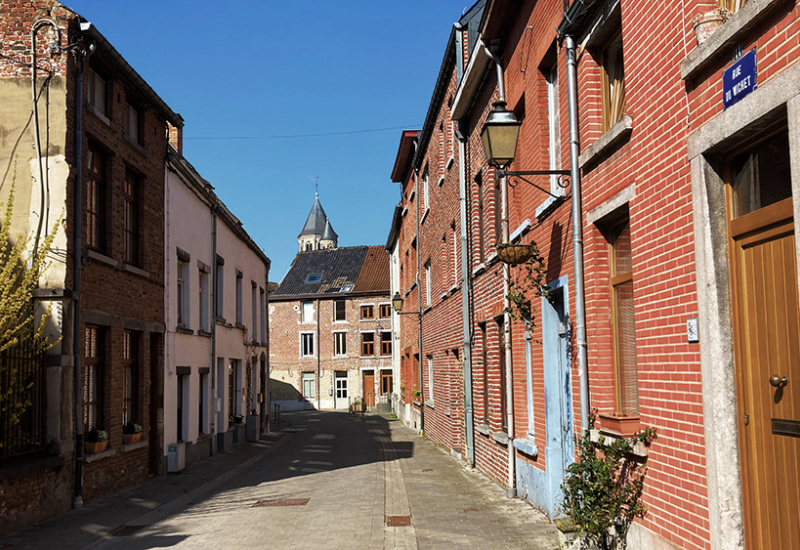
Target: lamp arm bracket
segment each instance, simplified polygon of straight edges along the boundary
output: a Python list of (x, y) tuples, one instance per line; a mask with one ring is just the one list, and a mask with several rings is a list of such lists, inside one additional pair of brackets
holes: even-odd
[(545, 170), (523, 171), (513, 171), (501, 170), (499, 175), (502, 177), (508, 177), (510, 187), (517, 187), (509, 177), (516, 177), (543, 192), (556, 199), (562, 199), (563, 196), (556, 195), (522, 176), (543, 175), (558, 175), (557, 183), (561, 188), (565, 189), (570, 186), (569, 176), (571, 171), (565, 170)]

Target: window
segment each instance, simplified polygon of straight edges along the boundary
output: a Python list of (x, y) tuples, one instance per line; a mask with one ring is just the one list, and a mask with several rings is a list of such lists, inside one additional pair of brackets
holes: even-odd
[(178, 317), (177, 322), (179, 327), (189, 327), (189, 266), (188, 259), (179, 259), (177, 263), (177, 315)]
[(87, 102), (96, 112), (104, 116), (108, 116), (107, 107), (107, 80), (92, 70), (88, 71), (88, 79)]
[(317, 283), (321, 282), (322, 276), (322, 274), (318, 273), (312, 273), (307, 275), (305, 282), (306, 284)]
[(347, 332), (342, 331), (338, 331), (333, 333), (334, 339), (334, 356), (347, 356)]
[(346, 321), (346, 300), (336, 300), (334, 303), (334, 321), (337, 322)]
[(736, 155), (731, 161), (731, 183), (733, 215), (737, 218), (791, 197), (790, 153), (788, 132), (785, 127), (771, 136), (748, 148), (746, 152)]
[(380, 354), (383, 356), (388, 356), (392, 354), (392, 333), (389, 331), (382, 331), (380, 334)]
[(423, 198), (424, 212), (428, 212), (430, 207), (429, 192), (429, 173), (427, 165), (423, 174)]
[(615, 399), (616, 412), (621, 412), (630, 415), (638, 415), (638, 383), (635, 340), (632, 266), (630, 224), (627, 214), (610, 228), (610, 263), (611, 299), (614, 347), (614, 358), (616, 378)]
[(719, 7), (726, 9), (734, 13), (738, 11), (743, 7), (747, 0), (718, 0)]
[(430, 259), (424, 264), (425, 280), (425, 301), (426, 307), (430, 307), (432, 303), (431, 275), (431, 268)]
[(140, 178), (127, 169), (126, 171), (123, 195), (124, 205), (124, 254), (125, 262), (132, 265), (138, 265), (138, 256), (139, 225), (138, 221), (139, 211), (139, 201), (141, 182)]
[(310, 323), (314, 322), (314, 303), (310, 301), (306, 301), (301, 303), (301, 323)]
[[(208, 398), (209, 388), (209, 372), (201, 372), (199, 379), (198, 422), (198, 431), (203, 434), (207, 434), (210, 433), (209, 416), (209, 402)], [(207, 371), (210, 369), (206, 368), (204, 369)]]
[(602, 80), (603, 126), (604, 131), (609, 129), (625, 115), (625, 91), (622, 34), (619, 29), (614, 36), (603, 49), (601, 62), (602, 74)]
[(391, 314), (391, 304), (380, 304), (379, 307), (379, 315), (381, 319), (385, 319), (390, 318)]
[[(559, 88), (558, 78), (557, 58), (545, 72), (545, 79), (547, 84), (548, 130), (548, 144), (549, 170), (561, 170), (560, 131)], [(558, 175), (550, 175), (550, 192), (556, 195), (562, 194), (561, 188), (558, 184)]]
[(88, 149), (88, 176), (86, 184), (86, 243), (88, 247), (98, 251), (104, 251), (105, 245), (105, 203), (106, 181), (106, 157), (94, 147), (90, 145)]
[(314, 333), (306, 332), (301, 333), (301, 357), (313, 357), (315, 354), (315, 350)]
[(371, 305), (363, 305), (360, 307), (361, 319), (364, 320), (374, 319), (374, 306), (370, 304)]
[(199, 310), (199, 329), (206, 332), (210, 332), (209, 323), (209, 314), (208, 310), (209, 304), (209, 299), (208, 272), (201, 267), (198, 273)]
[(138, 338), (135, 332), (129, 331), (124, 331), (123, 336), (123, 366), (124, 370), (123, 387), (123, 417), (122, 422), (123, 426), (129, 422), (135, 422), (138, 417), (137, 395), (138, 391)]
[(251, 320), (252, 324), (250, 334), (251, 332), (251, 339), (254, 341), (258, 341), (258, 291), (257, 284), (251, 280)]
[(476, 192), (478, 200), (477, 211), (477, 221), (478, 225), (477, 232), (478, 259), (479, 263), (483, 263), (485, 259), (484, 253), (485, 239), (484, 214), (484, 188), (481, 175), (479, 172), (476, 176), (475, 181)]
[(375, 332), (365, 332), (361, 334), (361, 356), (371, 356), (375, 355)]
[(483, 418), (483, 423), (488, 425), (489, 417), (488, 394), (488, 348), (487, 327), (486, 323), (479, 324), (481, 346), (482, 382)]
[(177, 412), (176, 416), (177, 428), (177, 441), (184, 441), (188, 440), (189, 424), (189, 419), (190, 387), (189, 385), (190, 375), (186, 374), (177, 374)]
[(266, 335), (266, 314), (265, 295), (265, 291), (263, 288), (259, 288), (259, 303), (260, 327), (260, 340), (262, 344), (266, 344), (267, 340)]
[(236, 292), (236, 319), (235, 321), (237, 325), (241, 326), (243, 322), (243, 274), (237, 270), (236, 273), (236, 284), (235, 288)]
[(84, 433), (95, 428), (104, 429), (103, 404), (103, 395), (104, 345), (103, 331), (99, 327), (87, 325), (84, 330), (84, 360), (83, 383), (83, 398), (84, 404), (83, 415)]
[(428, 400), (433, 403), (434, 397), (434, 393), (433, 389), (434, 385), (433, 357), (429, 355), (425, 358), (427, 359), (428, 379)]
[(335, 371), (335, 395), (336, 399), (348, 399), (348, 380), (346, 371)]
[(493, 194), (493, 221), (494, 245), (496, 246), (502, 242), (502, 200), (501, 179), (500, 179), (497, 171), (495, 171)]
[(502, 432), (508, 433), (507, 403), (506, 378), (506, 367), (505, 340), (507, 336), (505, 330), (504, 318), (500, 316), (497, 320), (498, 340), (498, 348), (499, 384), (500, 388), (499, 403), (499, 411), (501, 416), (500, 420)]
[(303, 397), (307, 399), (314, 399), (316, 394), (315, 389), (315, 373), (303, 372), (302, 375), (302, 385)]
[(130, 141), (137, 144), (142, 144), (141, 136), (142, 134), (140, 130), (142, 119), (141, 113), (139, 109), (130, 103), (127, 103), (125, 129), (125, 137)]
[(452, 253), (453, 282), (453, 286), (458, 286), (460, 277), (458, 254), (460, 241), (455, 222), (452, 222), (451, 227)]
[(224, 321), (224, 259), (217, 255), (216, 264), (216, 285), (215, 294), (216, 310), (215, 314), (218, 320)]

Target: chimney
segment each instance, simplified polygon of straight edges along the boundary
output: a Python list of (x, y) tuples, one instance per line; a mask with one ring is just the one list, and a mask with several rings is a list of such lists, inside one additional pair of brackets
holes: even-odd
[(172, 124), (168, 123), (168, 140), (178, 152), (178, 153), (182, 155), (183, 135), (183, 129), (174, 127)]

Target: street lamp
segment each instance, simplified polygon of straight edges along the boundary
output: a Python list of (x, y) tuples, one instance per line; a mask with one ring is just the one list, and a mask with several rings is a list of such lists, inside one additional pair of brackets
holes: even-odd
[[(523, 177), (529, 175), (559, 175), (558, 184), (564, 189), (568, 184), (562, 184), (561, 179), (571, 173), (567, 170), (510, 171), (506, 169), (514, 159), (521, 125), (512, 111), (507, 110), (505, 101), (500, 100), (493, 103), (481, 133), (482, 145), (489, 165), (497, 169), (500, 177), (515, 176), (557, 200), (562, 200), (563, 196), (556, 195)], [(514, 187), (510, 180), (509, 184)]]
[(396, 292), (393, 297), (392, 300), (392, 305), (394, 309), (397, 313), (401, 313), (404, 300), (403, 299), (400, 295), (399, 292)]

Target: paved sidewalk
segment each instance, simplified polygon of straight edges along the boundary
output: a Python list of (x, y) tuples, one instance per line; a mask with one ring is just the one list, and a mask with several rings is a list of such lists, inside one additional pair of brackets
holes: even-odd
[(346, 414), (311, 411), (283, 414), (291, 432), (254, 443), (246, 443), (194, 465), (178, 475), (157, 478), (113, 496), (93, 502), (19, 534), (0, 540), (0, 548), (63, 550), (79, 549), (222, 548), (336, 549), (341, 548), (390, 549), (557, 549), (557, 530), (540, 513), (520, 499), (508, 499), (501, 488), (477, 472), (465, 469), (457, 460), (397, 421), (381, 415), (350, 416)]

